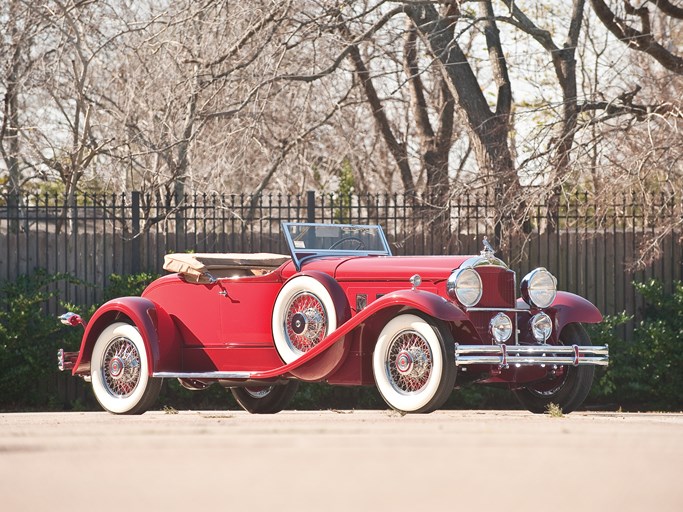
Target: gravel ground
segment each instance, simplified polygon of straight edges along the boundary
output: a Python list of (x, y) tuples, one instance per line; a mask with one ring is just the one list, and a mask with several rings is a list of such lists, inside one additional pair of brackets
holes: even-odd
[(556, 510), (683, 511), (683, 414), (576, 413), (562, 417), (507, 411), (441, 411), (428, 415), (406, 415), (385, 411), (286, 412), (265, 416), (229, 411), (182, 411), (176, 414), (154, 412), (133, 418), (103, 413), (70, 413), (0, 414), (0, 509), (6, 511), (79, 510), (115, 511), (144, 510), (309, 511), (449, 510), (539, 510), (546, 507)]

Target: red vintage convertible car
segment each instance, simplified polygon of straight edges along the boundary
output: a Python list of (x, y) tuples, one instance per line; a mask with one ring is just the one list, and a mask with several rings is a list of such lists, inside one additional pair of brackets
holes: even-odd
[(230, 388), (239, 404), (251, 413), (275, 413), (286, 407), (301, 380), (349, 386), (375, 385), (388, 405), (402, 412), (421, 413), (433, 411), (444, 403), (457, 384), (468, 382), (506, 384), (528, 410), (542, 413), (551, 402), (570, 412), (582, 404), (591, 387), (596, 365), (608, 364), (608, 346), (593, 346), (581, 323), (600, 323), (602, 314), (590, 302), (573, 294), (556, 290), (556, 279), (544, 268), (535, 269), (520, 281), (521, 298), (517, 298), (516, 275), (499, 259), (485, 239), (481, 255), (394, 257), (380, 226), (292, 223), (282, 223), (291, 255), (261, 254), (167, 254), (164, 269), (174, 272), (151, 283), (140, 297), (122, 297), (101, 306), (86, 325), (76, 314), (66, 313), (61, 320), (68, 325), (84, 325), (85, 331), (79, 352), (59, 352), (59, 367), (92, 382), (95, 396), (104, 409), (117, 414), (141, 414), (154, 405), (164, 378), (176, 378), (187, 388), (200, 390), (215, 382)]

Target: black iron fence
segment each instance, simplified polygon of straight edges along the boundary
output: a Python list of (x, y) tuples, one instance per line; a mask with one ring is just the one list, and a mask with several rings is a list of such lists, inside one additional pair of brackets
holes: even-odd
[[(66, 285), (60, 294), (68, 301), (84, 305), (99, 303), (110, 274), (161, 273), (164, 254), (171, 252), (287, 252), (280, 230), (281, 221), (367, 223), (382, 225), (396, 255), (421, 254), (477, 254), (481, 249), (483, 236), (488, 235), (498, 246), (500, 255), (521, 275), (538, 266), (545, 266), (558, 277), (560, 288), (583, 295), (606, 313), (626, 312), (637, 315), (641, 303), (630, 283), (654, 277), (669, 283), (683, 276), (683, 255), (677, 229), (662, 234), (660, 226), (680, 224), (680, 208), (663, 199), (657, 204), (643, 206), (626, 197), (607, 205), (591, 203), (586, 196), (560, 198), (515, 210), (516, 219), (501, 217), (501, 210), (488, 195), (456, 197), (446, 207), (438, 207), (428, 198), (399, 194), (337, 196), (310, 192), (303, 195), (234, 195), (202, 194), (180, 196), (134, 193), (115, 195), (79, 195), (71, 206), (60, 197), (51, 195), (15, 197), (0, 196), (0, 280), (13, 280), (18, 274), (30, 274), (38, 268), (72, 274), (90, 286)], [(655, 243), (657, 256), (650, 264), (635, 268), (648, 241)]]

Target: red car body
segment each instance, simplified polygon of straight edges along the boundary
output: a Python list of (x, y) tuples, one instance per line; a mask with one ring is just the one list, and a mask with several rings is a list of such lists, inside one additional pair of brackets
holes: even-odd
[[(294, 381), (322, 381), (345, 386), (377, 385), (390, 406), (409, 412), (427, 412), (443, 404), (457, 382), (505, 383), (517, 391), (522, 403), (537, 413), (554, 399), (568, 411), (579, 406), (590, 388), (594, 366), (607, 364), (607, 348), (575, 342), (586, 337), (579, 324), (601, 322), (601, 313), (588, 301), (571, 293), (557, 292), (551, 304), (542, 308), (518, 296), (516, 275), (488, 250), (477, 256), (422, 256), (400, 257), (348, 250), (299, 253), (292, 247), (292, 256), (277, 267), (250, 273), (256, 263), (247, 254), (232, 277), (228, 268), (221, 277), (213, 277), (210, 264), (204, 266), (207, 279), (194, 279), (189, 273), (172, 273), (150, 284), (140, 297), (122, 297), (102, 305), (87, 324), (79, 353), (61, 353), (61, 367), (86, 378), (101, 372), (104, 391), (111, 394), (122, 380), (130, 380), (140, 364), (123, 352), (139, 346), (147, 384), (166, 378), (178, 378), (186, 386), (198, 390), (215, 381), (234, 390), (239, 403), (252, 412), (275, 412), (285, 406), (292, 393), (282, 391)], [(480, 281), (480, 297), (474, 307), (463, 306), (449, 287), (449, 276), (463, 267), (474, 270)], [(119, 356), (114, 348), (93, 362), (94, 346), (111, 325), (128, 324), (138, 331), (143, 345), (125, 344), (126, 334), (117, 337)], [(120, 413), (143, 412), (154, 400), (140, 395), (135, 403), (117, 407), (130, 398), (132, 390), (123, 387), (118, 400), (99, 400), (106, 409)], [(552, 330), (542, 342), (535, 338), (529, 321), (541, 311), (552, 321)], [(372, 358), (382, 334), (387, 339), (386, 360)], [(440, 381), (428, 397), (415, 400), (438, 371)], [(388, 324), (398, 317), (398, 334), (384, 332)], [(561, 403), (568, 386), (582, 389), (567, 399)], [(510, 339), (500, 342), (491, 334), (496, 328)], [(475, 287), (463, 289), (465, 294), (476, 292), (476, 275), (468, 275)], [(502, 326), (492, 327), (496, 314), (502, 319)], [(543, 316), (540, 330), (550, 324)], [(271, 266), (279, 256), (269, 255)]]

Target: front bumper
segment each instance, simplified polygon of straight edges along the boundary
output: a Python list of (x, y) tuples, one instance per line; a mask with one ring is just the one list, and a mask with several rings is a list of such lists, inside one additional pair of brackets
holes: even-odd
[(609, 362), (609, 354), (608, 345), (598, 346), (580, 346), (576, 345), (566, 346), (542, 345), (463, 345), (455, 344), (455, 366), (482, 364), (489, 365), (496, 365), (501, 368), (505, 368), (511, 365), (525, 366), (568, 365), (576, 366), (587, 365), (607, 366)]

